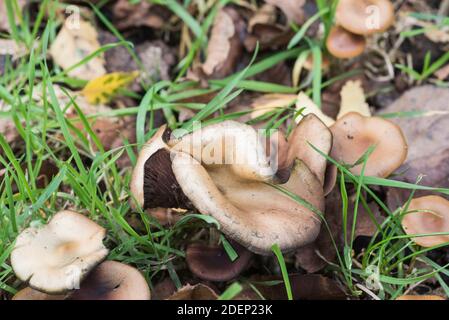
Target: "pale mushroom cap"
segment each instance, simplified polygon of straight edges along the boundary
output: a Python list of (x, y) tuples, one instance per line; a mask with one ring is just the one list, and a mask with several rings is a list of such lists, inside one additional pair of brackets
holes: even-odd
[(333, 26), (330, 32), (326, 41), (326, 46), (329, 52), (334, 56), (341, 59), (350, 59), (358, 56), (362, 54), (365, 49), (366, 45), (366, 41), (364, 37), (350, 32), (338, 26)]
[(237, 176), (243, 179), (248, 179), (262, 181), (270, 181), (275, 173), (268, 160), (265, 151), (265, 136), (259, 134), (250, 126), (234, 121), (225, 121), (205, 127), (185, 136), (180, 140), (168, 142), (172, 151), (185, 153), (190, 155), (196, 160), (201, 162), (204, 166), (209, 167), (221, 166), (226, 165)]
[(313, 114), (309, 114), (301, 120), (301, 121), (292, 132), (288, 139), (289, 146), (288, 155), (288, 163), (292, 164), (295, 158), (302, 160), (315, 175), (323, 186), (324, 182), (327, 163), (327, 159), (312, 147), (314, 147), (321, 151), (322, 153), (327, 155), (331, 151), (332, 143), (332, 134), (328, 128), (318, 117)]
[(108, 251), (104, 246), (102, 241), (107, 231), (83, 215), (70, 211), (61, 211), (54, 216), (47, 225), (40, 228), (29, 228), (25, 230), (17, 237), (14, 249), (11, 254), (11, 265), (17, 277), (23, 281), (28, 281), (31, 287), (46, 293), (59, 293), (66, 292), (77, 286), (90, 270), (106, 258)]
[[(396, 170), (405, 160), (407, 156), (407, 144), (404, 136), (401, 130), (398, 126), (387, 120), (377, 117), (365, 117), (357, 113), (351, 112), (341, 118), (330, 128), (334, 139), (331, 153), (331, 157), (340, 162), (347, 164), (353, 164), (360, 159), (370, 146), (377, 146), (368, 159), (364, 174), (367, 176), (386, 177)], [(352, 167), (350, 171), (355, 174), (360, 174), (362, 169), (362, 164)]]
[[(255, 253), (264, 254), (270, 254), (272, 245), (277, 243), (283, 251), (292, 250), (313, 241), (318, 235), (321, 223), (320, 218), (313, 212), (267, 184), (257, 181), (247, 181), (239, 179), (223, 167), (207, 171), (203, 166), (189, 155), (184, 153), (175, 153), (172, 164), (173, 171), (181, 188), (194, 205), (202, 214), (211, 215), (220, 223), (221, 229), (226, 235), (240, 243)], [(321, 184), (312, 172), (302, 162), (297, 161), (293, 168), (288, 182), (280, 186), (297, 195), (308, 202), (317, 209), (322, 211), (324, 206), (324, 198)]]
[[(156, 152), (161, 149), (167, 148), (167, 146), (163, 139), (164, 132), (166, 131), (166, 125), (161, 126), (151, 139), (145, 143), (140, 152), (135, 166), (132, 175), (130, 185), (130, 189), (133, 196), (136, 200), (139, 205), (142, 206), (144, 205), (144, 169), (146, 161)], [(131, 200), (131, 204), (134, 205), (134, 201)]]
[[(402, 226), (407, 234), (424, 234), (449, 232), (449, 201), (439, 196), (433, 195), (412, 199), (408, 208), (408, 213), (406, 213), (402, 221)], [(449, 242), (449, 235), (435, 235), (437, 236), (416, 237), (412, 240), (419, 245), (425, 247), (430, 247)]]
[(447, 300), (444, 298), (439, 296), (433, 295), (404, 295), (397, 298), (395, 299), (398, 300), (409, 300), (413, 301), (422, 300)]
[(114, 261), (105, 261), (95, 268), (86, 278), (81, 285), (81, 289), (75, 291), (70, 298), (72, 300), (150, 300), (151, 296), (149, 287), (144, 277), (137, 269), (122, 263)]
[(387, 30), (394, 22), (395, 19), (394, 14), (394, 7), (390, 0), (339, 0), (336, 12), (336, 19), (337, 23), (347, 30), (355, 34), (362, 35), (369, 35)]

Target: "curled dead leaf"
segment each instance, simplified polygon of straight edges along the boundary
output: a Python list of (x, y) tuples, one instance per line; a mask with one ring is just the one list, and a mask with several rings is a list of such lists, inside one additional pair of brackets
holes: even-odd
[(141, 27), (162, 28), (170, 17), (171, 15), (170, 11), (164, 6), (151, 3), (148, 1), (141, 1), (137, 3), (132, 3), (127, 0), (118, 0), (114, 5), (112, 9), (113, 13), (113, 21), (116, 27), (120, 30), (132, 27)]
[(299, 25), (303, 24), (305, 19), (305, 14), (303, 8), (306, 2), (305, 0), (266, 0), (267, 3), (275, 6), (279, 8), (287, 18), (288, 22), (293, 22)]
[[(93, 26), (88, 22), (83, 20), (79, 20), (79, 25), (72, 25), (71, 21), (67, 19), (50, 48), (50, 54), (56, 64), (66, 70), (78, 63), (100, 48), (100, 44), (97, 38), (97, 32)], [(85, 80), (91, 80), (104, 75), (106, 71), (104, 66), (105, 62), (102, 55), (98, 55), (85, 63), (68, 72), (69, 76), (79, 78)]]

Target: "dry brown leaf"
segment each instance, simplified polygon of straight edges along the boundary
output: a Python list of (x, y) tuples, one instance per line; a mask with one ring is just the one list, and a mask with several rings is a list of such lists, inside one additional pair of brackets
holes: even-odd
[(316, 115), (325, 125), (329, 127), (333, 125), (335, 122), (335, 120), (324, 114), (321, 110), (304, 92), (300, 92), (297, 97), (296, 106), (296, 108), (299, 112), (299, 110), (303, 109), (302, 113), (294, 120), (298, 123), (300, 122), (302, 118), (308, 114), (312, 113)]
[(175, 293), (165, 300), (218, 300), (218, 295), (211, 288), (203, 284), (199, 284), (193, 285), (188, 284), (181, 288)]
[(418, 112), (423, 113), (415, 117), (401, 117), (389, 119), (400, 126), (409, 144), (407, 160), (399, 170), (400, 174), (396, 178), (406, 182), (415, 183), (419, 175), (424, 175), (421, 184), (436, 187), (449, 187), (449, 129), (449, 89), (428, 85), (426, 86), (416, 87), (408, 91), (392, 104), (381, 111), (385, 113)]
[(257, 98), (251, 103), (250, 107), (254, 110), (251, 114), (252, 119), (259, 117), (266, 113), (274, 110), (278, 108), (284, 108), (293, 104), (297, 97), (296, 95), (292, 94), (283, 94), (272, 93), (266, 94), (261, 96)]
[(448, 76), (449, 78), (449, 64), (447, 64), (435, 72), (435, 76), (441, 81), (445, 80)]
[(306, 2), (305, 0), (264, 0), (269, 4), (273, 5), (277, 7), (284, 13), (287, 18), (288, 22), (293, 22), (299, 25), (303, 24), (305, 19), (305, 14), (303, 8)]
[(225, 9), (220, 10), (215, 18), (210, 37), (207, 49), (207, 57), (205, 62), (201, 66), (201, 71), (208, 77), (221, 78), (232, 72), (236, 64), (241, 52), (241, 43), (237, 31), (235, 21), (237, 13), (235, 10)]
[(346, 83), (341, 90), (340, 94), (341, 98), (340, 110), (337, 116), (337, 120), (349, 112), (356, 112), (362, 115), (367, 117), (372, 116), (368, 105), (365, 101), (365, 95), (360, 81), (350, 81), (352, 80), (346, 82)]
[[(79, 62), (100, 48), (100, 44), (97, 38), (97, 33), (94, 27), (86, 21), (80, 20), (79, 28), (73, 26), (68, 18), (59, 32), (55, 40), (50, 49), (50, 53), (55, 63), (62, 67), (65, 70)], [(91, 80), (99, 77), (107, 73), (104, 66), (105, 62), (102, 55), (100, 55), (92, 59), (68, 73), (72, 77), (79, 78), (85, 80)]]
[(171, 15), (170, 11), (164, 6), (153, 4), (148, 1), (141, 1), (138, 3), (132, 3), (128, 0), (118, 0), (112, 8), (114, 25), (120, 30), (132, 27), (142, 27), (161, 28), (166, 25)]
[(255, 25), (260, 24), (275, 24), (276, 20), (276, 8), (272, 5), (268, 4), (264, 4), (263, 6), (259, 8), (256, 12), (250, 19), (248, 23), (248, 30), (251, 34)]

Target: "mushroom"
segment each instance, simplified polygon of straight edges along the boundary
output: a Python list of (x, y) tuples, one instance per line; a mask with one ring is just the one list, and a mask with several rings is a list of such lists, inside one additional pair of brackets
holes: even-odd
[(54, 294), (66, 292), (75, 288), (88, 273), (97, 265), (106, 258), (108, 251), (102, 243), (106, 230), (81, 214), (71, 211), (61, 211), (54, 216), (47, 225), (40, 228), (30, 227), (19, 234), (11, 255), (11, 265), (17, 277), (21, 280), (29, 283), (30, 287), (45, 293)]
[(337, 23), (350, 32), (359, 35), (369, 35), (385, 31), (393, 24), (395, 19), (394, 14), (394, 7), (390, 0), (339, 0), (335, 15)]
[(222, 282), (236, 278), (248, 265), (252, 257), (252, 253), (233, 241), (232, 246), (236, 250), (238, 257), (235, 261), (231, 261), (223, 246), (209, 246), (204, 244), (196, 243), (188, 246), (186, 252), (186, 262), (191, 272), (202, 280)]
[(165, 300), (216, 300), (219, 298), (216, 292), (211, 288), (203, 284), (199, 283), (200, 284), (192, 285), (188, 284), (181, 288), (179, 290)]
[(93, 270), (82, 283), (80, 290), (75, 290), (69, 299), (72, 300), (150, 300), (151, 295), (150, 290), (146, 281), (142, 274), (137, 269), (122, 263), (114, 261), (105, 261)]
[(339, 26), (333, 26), (330, 31), (328, 36), (326, 40), (326, 46), (329, 52), (334, 56), (338, 58), (344, 59), (348, 59), (356, 57), (363, 53), (365, 49), (366, 45), (366, 41), (364, 37), (350, 32), (346, 30)]
[(19, 291), (13, 296), (12, 300), (64, 300), (66, 297), (66, 295), (52, 295), (45, 293), (41, 292), (30, 287), (25, 287), (25, 288)]
[[(354, 112), (350, 112), (338, 120), (330, 129), (333, 135), (334, 140), (331, 152), (331, 157), (340, 162), (347, 164), (353, 164), (360, 159), (370, 146), (375, 146), (375, 149), (368, 158), (366, 165), (364, 174), (367, 176), (386, 177), (396, 170), (405, 160), (407, 156), (407, 143), (400, 127), (389, 121), (378, 117), (366, 117)], [(359, 164), (349, 170), (354, 174), (360, 174), (362, 169), (363, 164)]]
[[(430, 195), (418, 198), (411, 199), (408, 209), (408, 213), (404, 217), (402, 221), (402, 225), (406, 233), (416, 235), (421, 234), (440, 233), (449, 232), (449, 201), (439, 196)], [(414, 237), (412, 241), (423, 247), (432, 247), (449, 242), (449, 234), (447, 235), (440, 235), (420, 237)]]
[(444, 298), (439, 296), (433, 295), (404, 295), (397, 298), (395, 299), (398, 300), (408, 300), (412, 301), (421, 300), (447, 300)]
[[(297, 202), (267, 183), (276, 184), (303, 199), (316, 209), (322, 211), (324, 200), (321, 173), (309, 169), (307, 163), (308, 159), (297, 159), (297, 155), (292, 155), (289, 178), (285, 183), (279, 184), (273, 156), (269, 161), (265, 155), (265, 141), (261, 142), (255, 130), (250, 126), (232, 121), (225, 121), (218, 124), (211, 125), (177, 139), (163, 140), (165, 128), (161, 128), (142, 150), (133, 173), (131, 188), (132, 193), (137, 202), (145, 208), (164, 206), (174, 206), (186, 208), (195, 208), (203, 214), (213, 216), (220, 224), (222, 232), (255, 253), (264, 254), (271, 254), (271, 246), (276, 242), (283, 251), (293, 250), (314, 240), (318, 234), (321, 222), (314, 210)], [(311, 149), (305, 148), (304, 155), (309, 155)], [(323, 125), (322, 130), (329, 131)]]

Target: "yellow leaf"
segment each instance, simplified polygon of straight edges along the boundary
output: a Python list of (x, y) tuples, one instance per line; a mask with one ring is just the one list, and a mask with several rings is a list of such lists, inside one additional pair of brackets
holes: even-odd
[(126, 86), (130, 83), (137, 77), (138, 73), (139, 72), (135, 71), (131, 73), (116, 72), (108, 74), (89, 81), (85, 87), (82, 91), (83, 96), (86, 98), (89, 103), (94, 104), (98, 104), (107, 103), (118, 91), (120, 89)]

